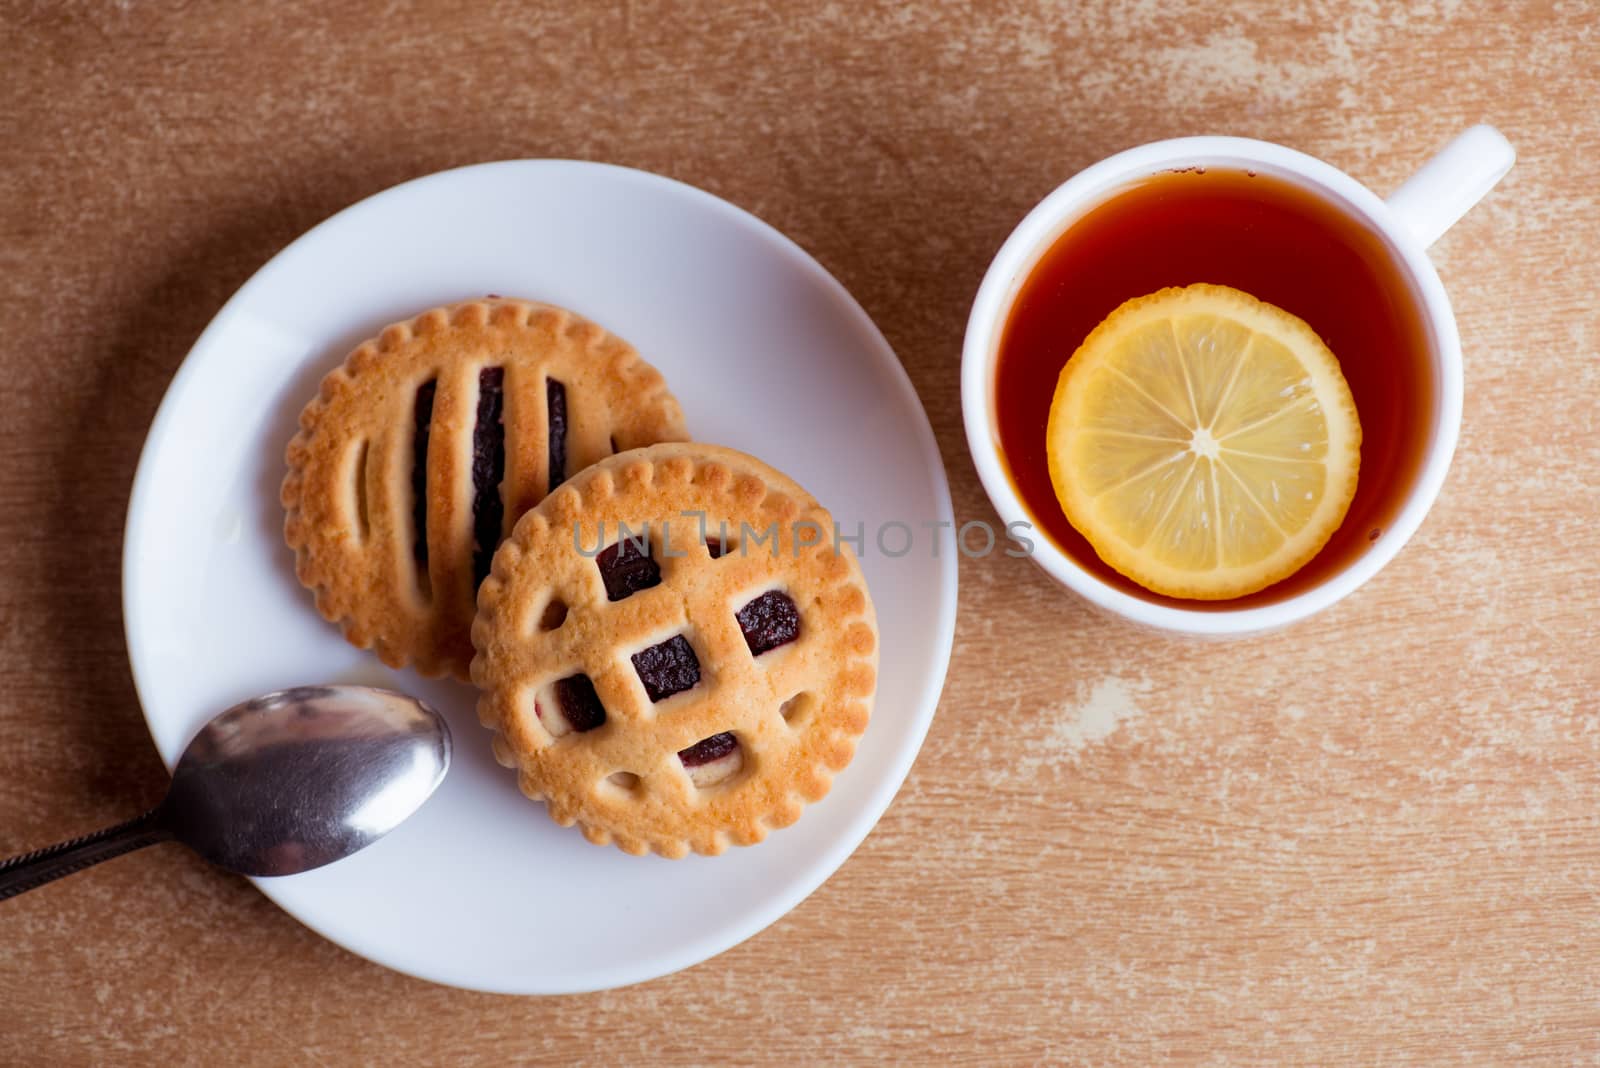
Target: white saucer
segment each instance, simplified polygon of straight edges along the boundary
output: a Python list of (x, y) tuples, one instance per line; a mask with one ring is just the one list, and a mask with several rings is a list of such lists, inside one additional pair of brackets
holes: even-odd
[[(797, 905), (849, 856), (888, 806), (916, 755), (933, 715), (950, 654), (956, 610), (957, 558), (951, 529), (922, 526), (953, 518), (946, 478), (928, 421), (890, 346), (849, 294), (800, 248), (752, 216), (697, 189), (639, 171), (571, 161), (513, 161), (469, 167), (409, 182), (359, 203), (312, 230), (271, 260), (227, 304), (201, 336), (170, 386), (144, 448), (132, 495), (124, 548), (124, 609), (132, 670), (154, 740), (169, 768), (202, 722), (240, 699), (292, 684), (348, 681), (384, 684), (431, 700), (451, 721), (456, 762), (436, 796), (406, 825), (364, 852), (322, 870), (257, 884), (271, 899), (311, 928), (368, 959), (435, 982), (508, 993), (577, 992), (634, 983), (693, 965), (753, 935)], [(869, 535), (862, 561), (877, 607), (883, 647), (876, 710), (853, 763), (797, 824), (753, 848), (675, 862), (593, 847), (519, 794), (511, 773), (493, 763), (470, 688), (392, 671), (344, 642), (295, 581), (277, 500), (284, 446), (320, 378), (366, 336), (428, 307), (493, 292), (567, 305), (627, 338), (668, 377), (696, 438), (749, 450), (795, 477), (833, 511), (848, 535), (861, 522)], [(916, 535), (911, 552), (894, 558), (878, 550), (872, 533), (887, 522), (906, 523)], [(896, 527), (885, 540), (897, 552), (906, 536)]]

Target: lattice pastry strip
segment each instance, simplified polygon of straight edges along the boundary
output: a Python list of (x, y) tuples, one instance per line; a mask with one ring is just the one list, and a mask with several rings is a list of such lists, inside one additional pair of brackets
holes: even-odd
[[(483, 689), (479, 718), (496, 732), (496, 757), (519, 770), (520, 787), (563, 825), (579, 824), (589, 840), (635, 853), (720, 853), (728, 843), (750, 844), (798, 818), (805, 803), (822, 798), (866, 727), (876, 680), (877, 634), (872, 605), (856, 559), (846, 545), (835, 551), (832, 516), (792, 480), (752, 457), (712, 445), (664, 444), (608, 458), (571, 480), (525, 516), (499, 552), (479, 597), (472, 678)], [(743, 534), (776, 532), (761, 544)], [(619, 523), (644, 540), (625, 541)]]
[(475, 592), (500, 541), (524, 512), (570, 475), (614, 452), (685, 437), (680, 409), (660, 375), (622, 341), (590, 321), (553, 306), (494, 297), (431, 310), (364, 343), (323, 380), (318, 396), (302, 411), (299, 431), (286, 450), (289, 469), (282, 488), (286, 541), (297, 554), (297, 575), (315, 593), (318, 610), (359, 647), (372, 647), (392, 667), (414, 662), (421, 673), (468, 676)]

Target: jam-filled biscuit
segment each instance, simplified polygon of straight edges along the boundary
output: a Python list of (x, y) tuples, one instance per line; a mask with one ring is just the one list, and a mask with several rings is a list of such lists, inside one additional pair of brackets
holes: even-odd
[(520, 787), (563, 825), (579, 824), (590, 842), (673, 857), (753, 843), (798, 819), (805, 804), (820, 799), (850, 760), (868, 721), (875, 687), (878, 644), (874, 610), (856, 557), (838, 538), (831, 515), (795, 482), (762, 462), (731, 449), (697, 444), (661, 444), (607, 458), (571, 479), (525, 516), (499, 551), (480, 593), (472, 679), (482, 690), (479, 719), (495, 732), (495, 757), (518, 771)]
[(435, 309), (393, 326), (361, 345), (322, 382), (287, 450), (288, 473), (282, 486), (286, 542), (296, 554), (299, 581), (314, 591), (317, 609), (359, 647), (372, 648), (392, 667), (411, 663), (425, 676), (449, 673), (465, 680), (473, 653), (470, 637), (476, 591), (504, 534), (552, 488), (603, 457), (644, 445), (686, 439), (680, 407), (660, 376), (630, 345), (591, 322), (556, 306), (492, 297)]

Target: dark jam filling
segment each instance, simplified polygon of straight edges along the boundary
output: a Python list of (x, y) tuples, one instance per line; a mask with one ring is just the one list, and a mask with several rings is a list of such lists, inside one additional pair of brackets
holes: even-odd
[(477, 416), (473, 439), (472, 470), (473, 485), (474, 563), (475, 584), (480, 584), (487, 575), (502, 532), (504, 516), (504, 506), (500, 491), (505, 469), (505, 439), (503, 419), (504, 399), (504, 368), (491, 366), (480, 371)]
[(694, 767), (710, 763), (726, 756), (738, 748), (738, 740), (732, 732), (723, 732), (707, 738), (678, 752), (678, 756), (685, 767)]
[(705, 543), (711, 558), (716, 559), (720, 558), (726, 550), (722, 541), (718, 538), (708, 537)]
[(607, 594), (608, 600), (612, 602), (620, 601), (633, 594), (660, 585), (661, 576), (659, 567), (650, 555), (648, 539), (641, 537), (624, 539), (600, 552), (596, 560)]
[(566, 479), (567, 408), (564, 384), (554, 379), (547, 379), (548, 439), (548, 490), (553, 490)]
[(554, 685), (555, 694), (562, 714), (574, 732), (586, 732), (602, 725), (606, 720), (606, 712), (598, 697), (591, 679), (586, 674), (578, 674), (557, 681)]
[(413, 467), (412, 472), (414, 557), (421, 570), (425, 573), (428, 560), (427, 526), (427, 465), (432, 413), (436, 389), (436, 380), (430, 380), (418, 388), (414, 407)]
[(680, 634), (633, 655), (631, 659), (651, 701), (658, 702), (677, 693), (690, 689), (699, 683), (701, 676), (699, 661), (688, 641)]
[(796, 639), (800, 629), (800, 621), (797, 607), (791, 598), (781, 591), (773, 590), (759, 596), (736, 612), (736, 618), (752, 655), (757, 656)]

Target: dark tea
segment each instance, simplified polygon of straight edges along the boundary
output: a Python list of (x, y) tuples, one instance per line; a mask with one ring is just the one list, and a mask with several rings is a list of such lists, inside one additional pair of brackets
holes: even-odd
[[(1381, 235), (1334, 204), (1286, 180), (1244, 171), (1196, 168), (1153, 176), (1112, 196), (1072, 223), (1041, 257), (1022, 283), (1001, 333), (996, 372), (996, 415), (1003, 461), (1031, 519), (1064, 553), (1108, 583), (1145, 599), (1201, 610), (1272, 603), (1305, 591), (1351, 564), (1388, 527), (1419, 475), (1435, 414), (1428, 327), (1407, 276)], [(1147, 591), (1107, 566), (1068, 521), (1052, 488), (1044, 441), (1051, 402), (1060, 370), (1091, 331), (1123, 302), (1158, 290), (1202, 282), (1237, 288), (1306, 320), (1335, 354), (1356, 403), (1363, 434), (1357, 492), (1342, 523), (1318, 555), (1296, 573), (1254, 594), (1221, 602), (1180, 601)]]

